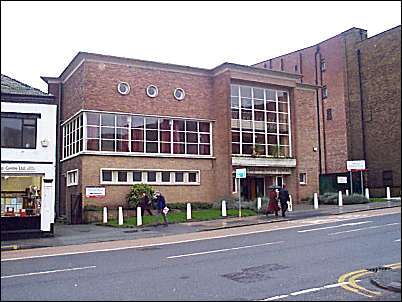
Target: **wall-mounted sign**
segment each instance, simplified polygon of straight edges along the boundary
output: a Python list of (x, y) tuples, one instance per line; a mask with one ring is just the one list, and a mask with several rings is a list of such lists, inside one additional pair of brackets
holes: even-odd
[(352, 161), (347, 161), (347, 170), (350, 171), (362, 171), (366, 169), (365, 164), (365, 160), (356, 160)]
[(31, 165), (17, 164), (2, 164), (1, 167), (1, 172), (3, 173), (10, 172), (8, 173), (19, 172), (35, 172), (36, 170), (35, 166)]
[(341, 176), (343, 177), (339, 176), (337, 178), (337, 183), (345, 183), (346, 185), (347, 181), (347, 177), (345, 177)]
[(85, 197), (90, 198), (97, 198), (104, 197), (105, 195), (105, 187), (86, 187)]
[(243, 169), (236, 169), (236, 178), (246, 178), (246, 168), (241, 168)]

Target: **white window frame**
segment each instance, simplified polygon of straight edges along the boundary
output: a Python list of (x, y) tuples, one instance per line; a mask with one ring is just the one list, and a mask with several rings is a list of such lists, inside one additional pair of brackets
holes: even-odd
[[(67, 187), (74, 186), (78, 185), (78, 180), (79, 170), (77, 169), (73, 169), (75, 170), (70, 170), (66, 172), (67, 183)], [(73, 175), (74, 175), (74, 181), (70, 181), (70, 176)]]
[[(299, 183), (302, 185), (306, 185), (307, 183), (307, 173), (305, 172), (300, 172), (299, 175)], [(303, 178), (303, 180), (301, 180), (301, 176), (305, 176)]]
[[(131, 89), (130, 85), (126, 82), (122, 81), (119, 81), (118, 85), (117, 83), (117, 91), (122, 95), (127, 95), (129, 94)], [(127, 85), (128, 90), (126, 91), (128, 92), (125, 92), (121, 91), (121, 85)]]

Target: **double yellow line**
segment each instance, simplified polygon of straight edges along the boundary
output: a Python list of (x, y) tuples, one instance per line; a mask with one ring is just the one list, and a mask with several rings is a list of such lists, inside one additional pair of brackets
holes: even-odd
[[(381, 295), (381, 292), (369, 290), (361, 286), (357, 285), (357, 278), (359, 278), (369, 274), (373, 274), (373, 272), (366, 269), (362, 269), (360, 270), (359, 270), (347, 273), (339, 277), (338, 282), (339, 283), (344, 283), (344, 284), (340, 286), (346, 290), (347, 290), (370, 298)], [(384, 265), (381, 267), (388, 267), (386, 268), (396, 269), (401, 268), (401, 264), (400, 262), (398, 263)]]

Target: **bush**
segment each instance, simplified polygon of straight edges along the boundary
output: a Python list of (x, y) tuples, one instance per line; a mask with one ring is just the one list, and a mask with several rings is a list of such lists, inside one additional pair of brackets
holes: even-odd
[(136, 208), (142, 197), (143, 193), (147, 193), (146, 194), (150, 200), (152, 200), (154, 195), (154, 191), (152, 187), (150, 185), (139, 183), (141, 184), (134, 184), (131, 188), (130, 192), (127, 196), (127, 198), (128, 204), (132, 207)]
[[(226, 206), (227, 210), (234, 209), (238, 210), (239, 208), (239, 199), (237, 198), (223, 198), (218, 200), (213, 203), (212, 208), (219, 209), (221, 208), (222, 204), (222, 200), (226, 200)], [(257, 212), (257, 200), (251, 201), (246, 201), (242, 200), (241, 203), (241, 208), (244, 209), (248, 209)], [(261, 211), (265, 210), (267, 207), (268, 202), (268, 198), (264, 197), (263, 197), (261, 201)]]
[[(211, 203), (203, 202), (191, 202), (191, 209), (194, 210), (206, 209), (210, 209), (212, 208), (212, 204)], [(168, 207), (172, 209), (178, 209), (176, 210), (186, 211), (187, 207), (187, 203), (185, 202), (182, 202), (178, 203), (168, 203)]]

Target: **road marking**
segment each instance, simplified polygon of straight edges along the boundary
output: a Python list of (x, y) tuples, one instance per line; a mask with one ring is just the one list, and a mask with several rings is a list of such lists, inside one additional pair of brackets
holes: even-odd
[(364, 224), (372, 222), (373, 221), (363, 221), (361, 222), (351, 223), (347, 223), (339, 225), (325, 227), (319, 228), (310, 229), (298, 231), (296, 232), (301, 233), (310, 232), (312, 231), (323, 230), (328, 229), (341, 227), (346, 226), (352, 226), (357, 225)]
[(402, 240), (400, 239), (396, 239), (398, 240), (394, 240), (394, 242), (400, 242)]
[(329, 233), (328, 235), (335, 235), (345, 233), (354, 232), (362, 230), (371, 229), (379, 228), (389, 226), (395, 225), (399, 225), (401, 223), (391, 223), (389, 224), (381, 225), (377, 226), (373, 226), (364, 228), (355, 229), (346, 231), (342, 231), (333, 233)]
[(168, 259), (178, 258), (185, 257), (201, 255), (215, 253), (228, 251), (232, 250), (236, 250), (248, 248), (255, 247), (270, 245), (282, 243), (285, 241), (280, 241), (278, 242), (273, 242), (260, 244), (245, 246), (230, 248), (215, 250), (208, 251), (195, 253), (179, 255), (166, 257)]
[(54, 273), (58, 272), (73, 271), (87, 269), (94, 268), (97, 266), (89, 266), (87, 267), (82, 267), (66, 269), (54, 270), (50, 271), (38, 272), (29, 273), (13, 275), (3, 276), (1, 276), (1, 279), (12, 278), (25, 276), (29, 276), (36, 275)]
[[(291, 296), (295, 296), (307, 293), (314, 292), (325, 289), (335, 288), (350, 283), (348, 282), (341, 282), (343, 283), (338, 283), (325, 285), (321, 287), (317, 287), (303, 290), (298, 291), (288, 294), (280, 295), (267, 298), (259, 301), (271, 301), (279, 299), (285, 298), (291, 295)], [(358, 281), (360, 280), (355, 280)]]

